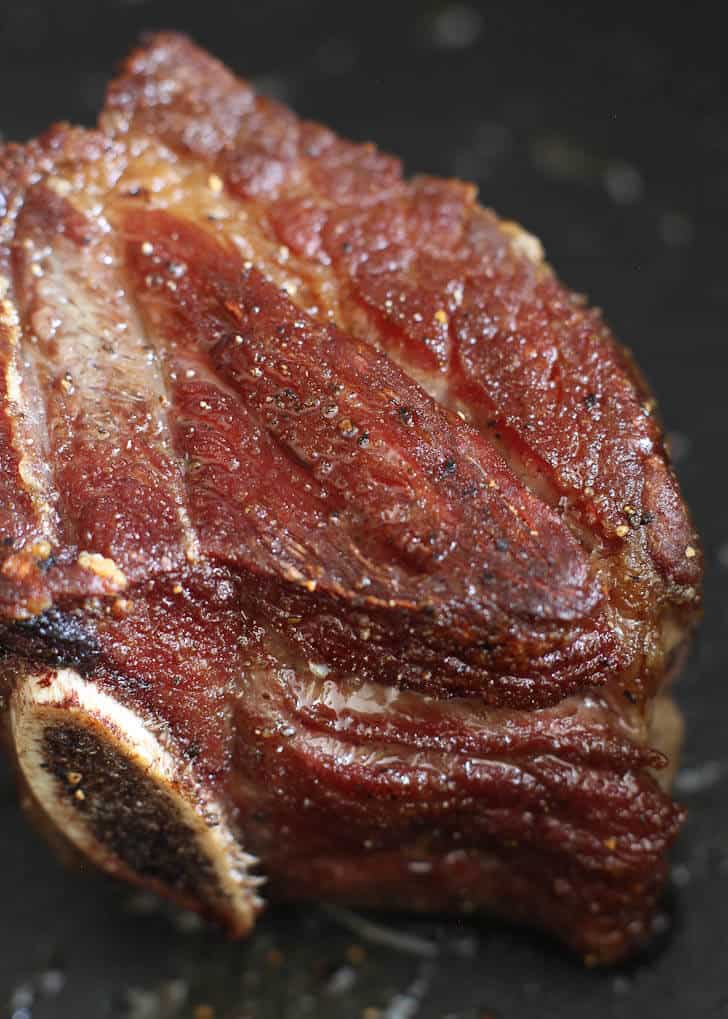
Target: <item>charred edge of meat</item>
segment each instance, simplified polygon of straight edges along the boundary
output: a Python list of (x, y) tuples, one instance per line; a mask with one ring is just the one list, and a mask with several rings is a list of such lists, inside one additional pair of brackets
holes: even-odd
[(223, 809), (193, 781), (180, 755), (153, 734), (148, 722), (70, 669), (25, 676), (16, 688), (11, 701), (11, 728), (20, 770), (32, 794), (49, 819), (73, 845), (106, 872), (156, 891), (187, 908), (199, 910), (219, 919), (233, 936), (248, 933), (262, 904), (255, 891), (262, 880), (248, 873), (256, 860), (240, 850), (224, 818)]
[(73, 668), (83, 675), (91, 674), (99, 655), (99, 647), (94, 634), (74, 615), (52, 607), (40, 615), (27, 620), (21, 620), (0, 628), (0, 649), (25, 659), (52, 666)]

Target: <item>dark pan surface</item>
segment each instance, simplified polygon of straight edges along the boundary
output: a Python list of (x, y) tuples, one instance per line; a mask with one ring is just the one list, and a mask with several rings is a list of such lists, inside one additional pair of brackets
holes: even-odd
[(149, 900), (89, 875), (65, 872), (21, 818), (10, 775), (0, 764), (0, 1016), (16, 1019), (349, 1019), (585, 1019), (704, 1019), (728, 1015), (728, 689), (728, 514), (725, 503), (728, 433), (726, 358), (728, 311), (728, 113), (720, 30), (701, 18), (698, 6), (673, 15), (663, 7), (657, 22), (636, 10), (556, 5), (423, 3), (203, 2), (187, 12), (179, 2), (36, 2), (4, 0), (0, 8), (0, 130), (6, 137), (27, 138), (58, 118), (91, 123), (110, 69), (144, 28), (175, 27), (188, 31), (242, 73), (304, 113), (405, 156), (408, 168), (477, 179), (484, 202), (538, 234), (562, 277), (603, 306), (619, 337), (633, 347), (661, 401), (682, 482), (705, 540), (708, 566), (705, 625), (678, 692), (689, 732), (677, 793), (691, 813), (674, 858), (673, 885), (658, 923), (662, 930), (653, 953), (625, 970), (593, 973), (543, 940), (486, 923), (368, 916), (362, 929), (357, 918), (304, 907), (271, 909), (250, 943), (233, 945)]

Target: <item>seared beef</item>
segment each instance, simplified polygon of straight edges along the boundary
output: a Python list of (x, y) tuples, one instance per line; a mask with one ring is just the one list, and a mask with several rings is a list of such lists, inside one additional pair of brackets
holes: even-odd
[(37, 141), (0, 150), (0, 689), (20, 774), (47, 818), (98, 865), (218, 918), (237, 934), (250, 929), (263, 895), (426, 910), (489, 911), (550, 929), (593, 961), (614, 961), (645, 941), (666, 871), (665, 854), (683, 819), (659, 777), (678, 752), (679, 721), (660, 691), (677, 665), (700, 604), (701, 553), (663, 447), (654, 399), (599, 315), (557, 281), (534, 238), (479, 206), (473, 186), (425, 177), (404, 181), (397, 161), (368, 145), (351, 144), (262, 97), (183, 37), (159, 34), (132, 55), (112, 87), (97, 132), (59, 125)]

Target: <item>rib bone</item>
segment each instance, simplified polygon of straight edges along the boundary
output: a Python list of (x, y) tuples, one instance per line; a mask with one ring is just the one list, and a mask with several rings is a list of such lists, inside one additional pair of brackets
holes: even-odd
[(26, 675), (18, 684), (11, 699), (11, 729), (20, 768), (35, 799), (51, 821), (77, 849), (105, 872), (147, 887), (188, 908), (200, 909), (222, 919), (231, 934), (242, 935), (252, 928), (260, 903), (254, 889), (261, 880), (249, 874), (255, 859), (241, 851), (226, 820), (222, 806), (200, 787), (171, 741), (154, 732), (148, 721), (69, 668)]

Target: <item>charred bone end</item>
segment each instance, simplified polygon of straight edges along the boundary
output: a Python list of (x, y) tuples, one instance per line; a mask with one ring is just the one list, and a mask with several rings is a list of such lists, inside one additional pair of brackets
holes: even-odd
[(174, 749), (153, 733), (144, 719), (71, 669), (60, 669), (27, 675), (18, 682), (11, 701), (11, 731), (21, 772), (42, 810), (72, 845), (105, 872), (156, 891), (183, 906), (215, 917), (234, 935), (248, 934), (263, 903), (255, 893), (261, 879), (249, 873), (256, 859), (242, 852), (224, 818), (222, 808), (190, 777), (189, 768)]

